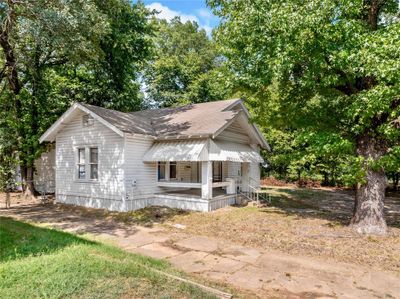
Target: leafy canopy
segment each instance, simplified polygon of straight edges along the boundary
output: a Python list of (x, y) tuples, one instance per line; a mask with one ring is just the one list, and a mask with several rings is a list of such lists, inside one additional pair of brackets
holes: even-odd
[[(320, 0), (306, 1), (288, 0), (284, 1), (268, 0), (244, 1), (210, 0), (208, 2), (223, 21), (215, 35), (228, 62), (230, 70), (235, 74), (236, 82), (256, 99), (258, 114), (265, 117), (264, 122), (279, 128), (297, 128), (306, 130), (320, 148), (324, 147), (323, 139), (328, 140), (325, 134), (333, 134), (331, 140), (343, 139), (357, 145), (357, 141), (363, 136), (376, 140), (383, 149), (379, 156), (396, 151), (400, 140), (399, 124), (400, 114), (400, 64), (400, 24), (398, 16), (399, 10), (397, 1), (375, 1)], [(379, 5), (375, 21), (371, 8), (375, 2)], [(314, 140), (319, 136), (320, 140)]]
[(205, 31), (199, 28), (197, 22), (187, 22), (183, 24), (178, 16), (169, 22), (155, 19), (153, 21), (157, 29), (154, 40), (155, 46), (154, 60), (150, 61), (144, 75), (144, 79), (150, 104), (158, 106), (165, 107), (182, 104), (205, 102), (225, 99), (228, 90), (224, 82), (223, 70), (221, 66), (220, 56), (216, 50), (214, 43), (209, 39)]

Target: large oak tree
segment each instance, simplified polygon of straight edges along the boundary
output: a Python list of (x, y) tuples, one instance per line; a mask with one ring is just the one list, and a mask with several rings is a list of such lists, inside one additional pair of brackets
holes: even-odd
[(209, 4), (223, 20), (216, 35), (238, 84), (250, 92), (257, 100), (258, 112), (268, 119), (271, 125), (282, 124), (308, 132), (314, 136), (332, 134), (334, 140), (342, 139), (351, 142), (354, 147), (354, 179), (357, 184), (354, 212), (351, 224), (358, 232), (384, 234), (387, 228), (384, 216), (384, 202), (386, 184), (385, 167), (398, 163), (400, 116), (400, 40), (399, 3), (394, 0), (314, 0), (310, 1), (292, 0), (210, 0)]

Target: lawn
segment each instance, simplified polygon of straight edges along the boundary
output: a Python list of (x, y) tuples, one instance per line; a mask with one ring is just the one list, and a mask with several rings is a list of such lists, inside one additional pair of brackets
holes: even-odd
[[(168, 223), (181, 224), (186, 226), (185, 232), (196, 235), (203, 235), (220, 239), (226, 239), (235, 243), (267, 250), (275, 250), (293, 255), (316, 257), (335, 261), (353, 263), (400, 273), (400, 199), (399, 194), (388, 194), (385, 211), (389, 227), (389, 233), (386, 237), (366, 236), (357, 234), (348, 227), (353, 207), (353, 195), (351, 191), (331, 190), (268, 188), (268, 193), (271, 200), (270, 204), (259, 206), (229, 207), (208, 213), (194, 213), (173, 216)], [(180, 231), (169, 225), (165, 225), (166, 229)]]
[(183, 277), (182, 273), (175, 271), (168, 263), (125, 252), (119, 249), (67, 233), (37, 226), (3, 217), (0, 217), (0, 298), (164, 298), (215, 298), (210, 294), (206, 293), (200, 289), (189, 284), (182, 283), (158, 273), (154, 269)]

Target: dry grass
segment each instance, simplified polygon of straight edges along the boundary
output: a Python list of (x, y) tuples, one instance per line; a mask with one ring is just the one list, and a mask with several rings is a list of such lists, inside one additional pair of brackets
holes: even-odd
[(226, 239), (247, 246), (277, 250), (291, 254), (325, 258), (330, 260), (354, 263), (381, 269), (400, 272), (400, 230), (399, 226), (400, 210), (400, 199), (389, 195), (387, 211), (389, 227), (389, 235), (384, 237), (362, 236), (357, 234), (347, 227), (350, 218), (352, 207), (352, 193), (343, 191), (331, 191), (323, 190), (270, 188), (269, 193), (273, 202), (268, 206), (231, 207), (208, 213), (193, 213), (186, 215), (177, 215), (172, 218), (172, 222), (186, 225), (186, 231), (190, 233), (204, 235), (221, 239)]
[[(239, 244), (266, 249), (273, 249), (295, 255), (303, 255), (359, 264), (381, 269), (395, 271), (400, 273), (400, 194), (387, 194), (386, 215), (389, 226), (389, 235), (384, 237), (362, 236), (357, 234), (347, 227), (351, 216), (353, 201), (353, 195), (350, 191), (322, 189), (305, 189), (277, 187), (267, 189), (272, 203), (264, 206), (231, 207), (208, 213), (185, 212), (181, 210), (162, 207), (153, 207), (131, 212), (121, 213), (104, 210), (57, 204), (51, 208), (49, 214), (65, 213), (88, 218), (106, 220), (115, 223), (119, 222), (128, 225), (139, 225), (150, 226), (156, 223), (181, 224), (186, 226), (185, 232), (197, 235), (203, 235), (232, 241)], [(14, 203), (24, 201), (18, 194), (13, 194)], [(170, 225), (165, 225), (167, 230), (178, 230)]]
[(121, 222), (125, 224), (132, 225), (152, 226), (154, 224), (161, 223), (172, 218), (172, 217), (180, 215), (186, 215), (190, 213), (184, 210), (176, 209), (172, 209), (167, 207), (155, 206), (149, 207), (142, 209), (134, 211), (126, 212), (119, 212), (109, 211), (105, 209), (99, 209), (91, 208), (69, 205), (61, 204), (57, 204), (56, 207), (58, 210), (87, 218), (99, 219), (113, 221)]

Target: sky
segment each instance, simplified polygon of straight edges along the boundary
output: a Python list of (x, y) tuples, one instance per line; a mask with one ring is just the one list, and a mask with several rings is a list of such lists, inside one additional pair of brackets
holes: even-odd
[(205, 0), (159, 0), (155, 1), (147, 0), (142, 0), (147, 7), (159, 11), (158, 18), (163, 19), (170, 20), (176, 16), (180, 16), (183, 22), (190, 21), (196, 21), (200, 27), (204, 29), (210, 37), (213, 28), (214, 28), (218, 25), (219, 21), (218, 17), (214, 16), (211, 11), (207, 6)]

